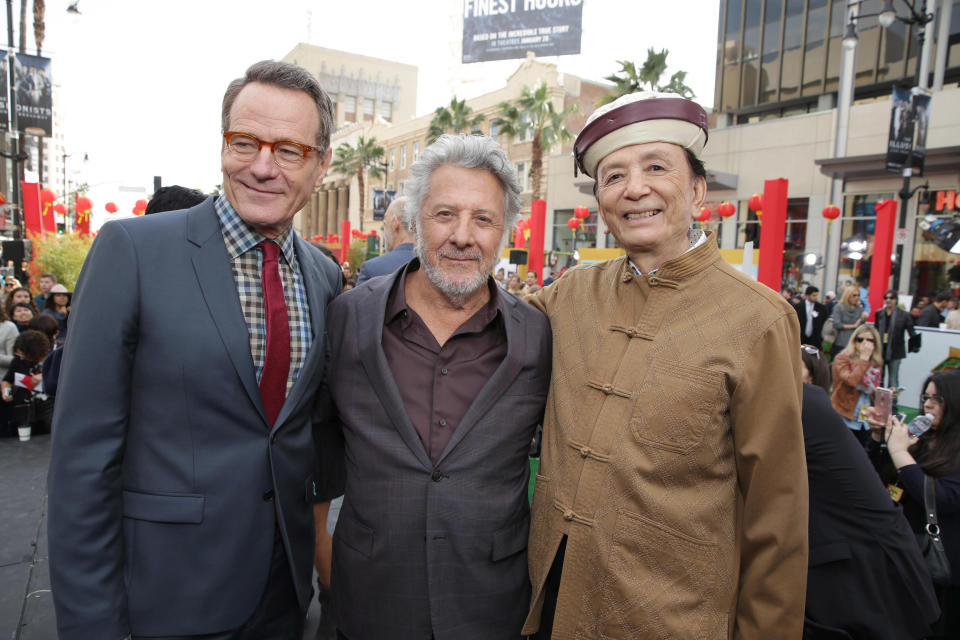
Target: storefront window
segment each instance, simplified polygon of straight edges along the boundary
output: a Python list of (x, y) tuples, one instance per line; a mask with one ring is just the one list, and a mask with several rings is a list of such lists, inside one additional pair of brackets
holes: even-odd
[[(805, 249), (806, 223), (808, 212), (808, 199), (803, 198), (788, 199), (784, 245), (784, 257), (782, 273), (783, 284), (796, 288), (802, 279), (802, 275), (799, 270)], [(746, 201), (741, 201), (738, 208), (736, 248), (743, 249), (746, 242), (753, 241), (755, 250), (760, 247), (761, 226), (755, 212), (750, 210)]]
[(928, 199), (921, 198), (914, 235), (913, 265), (911, 271), (909, 292), (916, 296), (933, 294), (944, 289), (950, 288), (952, 282), (960, 281), (960, 255), (954, 254), (937, 246), (931, 239), (930, 234), (920, 227), (928, 213), (933, 213), (936, 219), (949, 219), (954, 217), (954, 212), (939, 212), (931, 211), (930, 201), (934, 196), (934, 192), (929, 192)]
[[(596, 209), (591, 209), (588, 217), (582, 221), (576, 233), (576, 242), (574, 247), (574, 232), (568, 227), (568, 220), (575, 215), (572, 209), (559, 209), (554, 211), (552, 252), (572, 253), (575, 248), (595, 247), (597, 243), (597, 229), (598, 213)], [(564, 262), (562, 258), (558, 266), (563, 266)]]
[(833, 226), (840, 224), (841, 246), (838, 273), (838, 282), (842, 283), (848, 280), (855, 281), (869, 278), (872, 259), (874, 235), (876, 220), (875, 204), (882, 200), (897, 197), (892, 193), (846, 196), (844, 200), (844, 209), (842, 218), (829, 223)]

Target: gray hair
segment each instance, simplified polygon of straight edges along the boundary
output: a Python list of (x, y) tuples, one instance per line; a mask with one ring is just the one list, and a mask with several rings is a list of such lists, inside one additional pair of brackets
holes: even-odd
[(514, 168), (506, 154), (492, 137), (472, 134), (443, 134), (432, 144), (424, 149), (418, 160), (411, 165), (411, 177), (405, 183), (405, 194), (408, 199), (403, 212), (403, 218), (411, 232), (415, 231), (424, 199), (427, 195), (430, 179), (434, 171), (444, 165), (487, 170), (497, 179), (504, 192), (504, 228), (502, 246), (519, 216), (521, 204), (521, 188)]
[(235, 99), (246, 85), (255, 82), (286, 89), (304, 91), (316, 104), (319, 117), (319, 128), (315, 145), (320, 148), (320, 154), (325, 153), (330, 144), (330, 137), (333, 127), (333, 106), (332, 102), (317, 80), (305, 69), (297, 65), (280, 61), (265, 60), (254, 64), (247, 69), (243, 77), (233, 80), (228, 86), (224, 95), (222, 105), (222, 128), (224, 132), (228, 130), (230, 114)]

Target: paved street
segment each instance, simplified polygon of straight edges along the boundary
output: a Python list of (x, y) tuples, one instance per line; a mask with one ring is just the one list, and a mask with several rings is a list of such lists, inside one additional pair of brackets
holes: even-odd
[[(57, 640), (54, 610), (50, 590), (46, 536), (46, 474), (49, 461), (50, 436), (37, 436), (26, 442), (8, 438), (0, 439), (0, 559), (0, 640)], [(313, 640), (319, 617), (319, 606), (315, 599), (307, 616), (304, 640)], [(338, 511), (340, 501), (336, 501), (332, 512)]]

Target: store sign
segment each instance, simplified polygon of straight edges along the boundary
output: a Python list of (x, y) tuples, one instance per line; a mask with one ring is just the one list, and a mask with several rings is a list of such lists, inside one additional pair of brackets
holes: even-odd
[(885, 170), (900, 174), (908, 163), (912, 166), (912, 176), (922, 176), (924, 167), (926, 143), (930, 113), (930, 96), (922, 93), (913, 94), (908, 88), (895, 86), (893, 89), (891, 114)]
[(528, 51), (540, 56), (580, 54), (583, 0), (464, 0), (462, 63), (524, 58)]
[(954, 210), (960, 210), (960, 196), (958, 196), (958, 192), (954, 190), (943, 190), (935, 192), (934, 210), (938, 212), (948, 212)]

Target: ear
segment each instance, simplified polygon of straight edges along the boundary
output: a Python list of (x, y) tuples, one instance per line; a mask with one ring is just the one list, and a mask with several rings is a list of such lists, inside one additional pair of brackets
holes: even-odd
[(332, 148), (328, 148), (320, 162), (318, 169), (317, 177), (315, 183), (315, 188), (319, 188), (332, 160)]
[(707, 184), (705, 178), (695, 175), (693, 189), (694, 189), (693, 208), (693, 214), (694, 216), (698, 215), (705, 201), (707, 193)]

